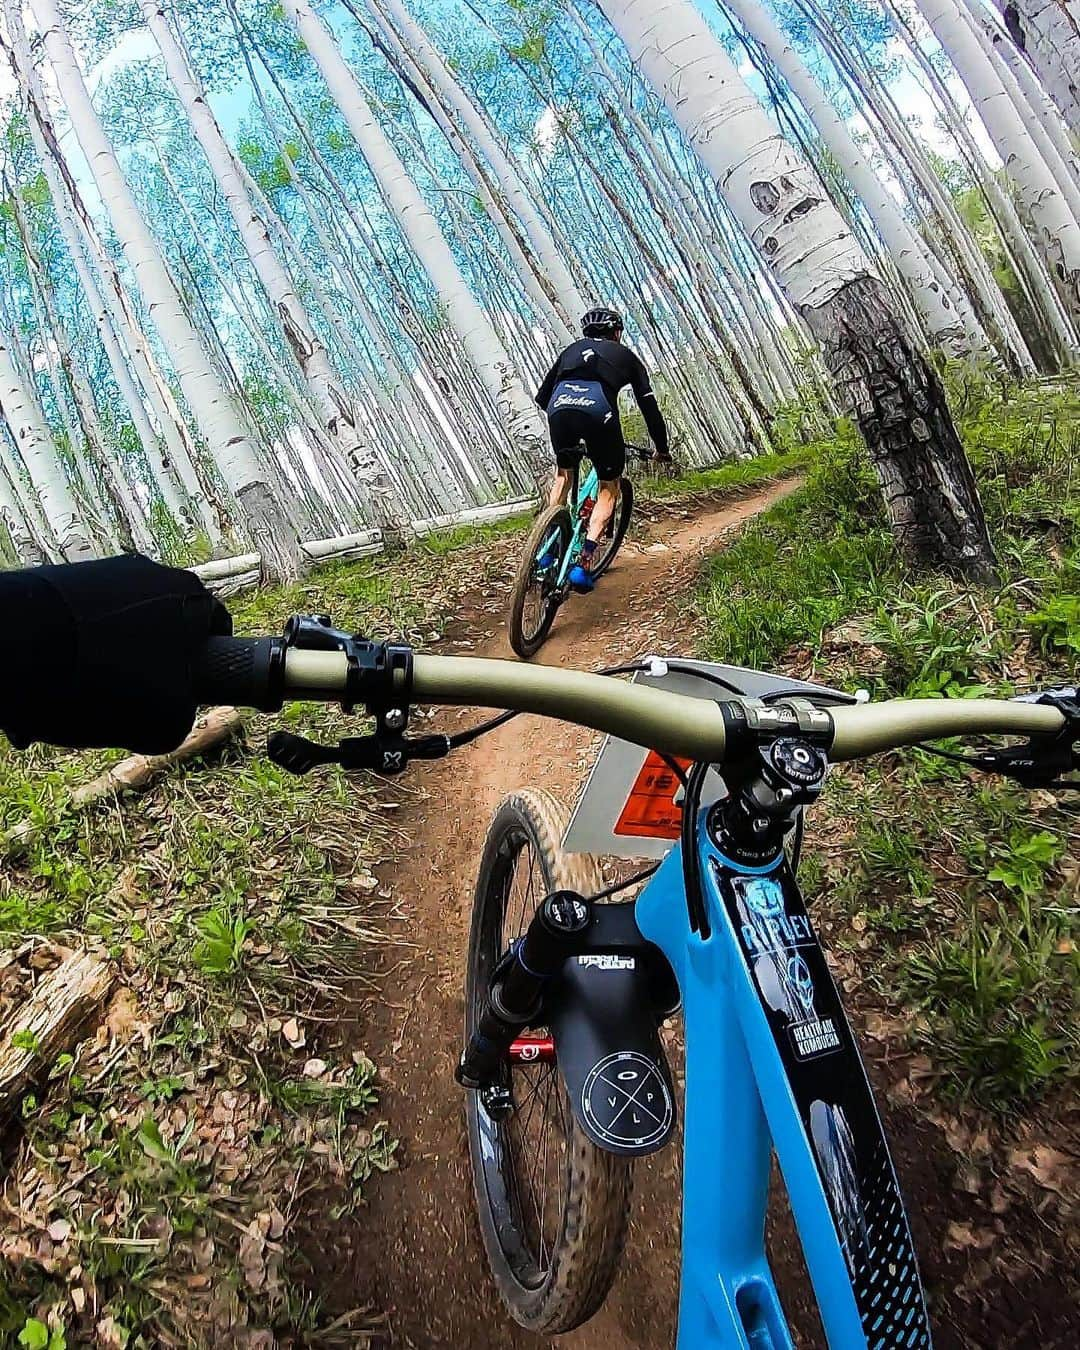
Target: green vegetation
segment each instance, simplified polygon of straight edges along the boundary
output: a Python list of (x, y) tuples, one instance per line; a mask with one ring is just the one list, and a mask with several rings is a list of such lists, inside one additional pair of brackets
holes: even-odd
[[(0, 1343), (55, 1346), (92, 1334), (70, 1301), (116, 1324), (116, 1344), (231, 1344), (240, 1326), (303, 1334), (324, 1324), (292, 1231), (299, 1170), (342, 1224), (353, 1222), (369, 1176), (394, 1166), (396, 1141), (379, 1119), (376, 1068), (335, 1024), (342, 1010), (365, 993), (372, 949), (398, 940), (393, 899), (377, 881), (376, 864), (394, 851), (393, 820), (367, 776), (291, 777), (260, 754), (269, 719), (251, 718), (244, 739), (176, 769), (126, 808), (112, 801), (80, 813), (71, 804), (71, 790), (122, 756), (112, 753), (13, 752), (0, 743), (0, 911), (0, 1019), (26, 995), (45, 942), (95, 948), (114, 961), (123, 986), (98, 1037), (86, 1040), (20, 1103), (23, 1144), (8, 1173), (33, 1224), (0, 1246)], [(276, 631), (293, 609), (326, 610), (345, 625), (432, 641), (454, 610), (456, 592), (484, 574), (488, 547), (450, 556), (440, 537), (400, 558), (325, 568), (297, 587), (247, 595), (232, 602), (242, 631)], [(322, 740), (340, 736), (355, 722), (320, 704), (290, 708), (290, 725)], [(363, 1344), (363, 1318), (348, 1323), (348, 1344)], [(47, 1263), (26, 1259), (39, 1242), (50, 1244)]]
[(770, 480), (808, 469), (818, 455), (820, 447), (815, 443), (751, 459), (734, 461), (710, 470), (692, 470), (669, 477), (645, 477), (640, 481), (639, 490), (648, 499), (662, 499), (702, 494), (717, 495), (740, 492)]
[[(994, 594), (938, 578), (911, 579), (897, 556), (884, 519), (875, 479), (850, 436), (842, 435), (815, 458), (805, 487), (751, 523), (736, 543), (709, 561), (698, 600), (707, 625), (704, 655), (737, 664), (779, 668), (880, 695), (960, 697), (1066, 683), (1080, 670), (1080, 432), (1080, 388), (957, 390), (961, 430), (977, 473), (1003, 571), (1002, 587)], [(1077, 835), (1074, 822), (1049, 792), (1029, 794), (917, 751), (850, 768), (837, 775), (816, 822), (827, 842), (809, 862), (825, 884), (819, 915), (837, 947), (873, 950), (872, 984), (887, 1009), (908, 1008), (913, 1047), (929, 1054), (944, 1092), (1007, 1112), (1077, 1075), (1076, 992)]]

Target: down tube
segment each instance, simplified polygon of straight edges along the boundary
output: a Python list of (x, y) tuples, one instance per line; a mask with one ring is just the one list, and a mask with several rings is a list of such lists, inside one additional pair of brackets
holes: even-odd
[(791, 1350), (792, 1345), (765, 1256), (764, 1235), (770, 1160), (769, 1134), (745, 1045), (730, 998), (730, 950), (716, 934), (706, 942), (689, 930), (679, 847), (674, 848), (638, 900), (635, 912), (640, 932), (664, 951), (677, 975), (683, 999), (686, 1047), (686, 1086), (684, 1118), (683, 1215), (679, 1350)]
[(829, 1345), (837, 1350), (928, 1350), (931, 1338), (914, 1248), (893, 1166), (861, 1058), (800, 893), (784, 857), (757, 876), (738, 869), (713, 848), (702, 830), (700, 848), (706, 901), (716, 935), (731, 955), (731, 999), (788, 1191)]

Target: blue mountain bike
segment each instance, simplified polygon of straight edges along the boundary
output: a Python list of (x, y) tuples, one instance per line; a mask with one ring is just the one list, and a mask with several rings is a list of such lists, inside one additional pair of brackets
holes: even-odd
[[(824, 690), (778, 685), (758, 699), (741, 695), (737, 669), (716, 676), (717, 702), (572, 670), (477, 658), (427, 656), (332, 629), (326, 620), (297, 617), (280, 638), (210, 640), (198, 673), (199, 701), (278, 710), (286, 697), (363, 705), (375, 719), (375, 733), (326, 747), (284, 731), (269, 738), (270, 757), (294, 773), (331, 763), (393, 775), (415, 760), (439, 758), (519, 711), (562, 718), (646, 748), (645, 792), (669, 796), (678, 843), (655, 868), (629, 880), (645, 886), (632, 902), (616, 902), (591, 859), (562, 851), (566, 813), (546, 792), (522, 791), (502, 803), (484, 844), (475, 895), (467, 965), (465, 1047), (456, 1076), (467, 1089), (468, 1135), (481, 1230), (495, 1282), (516, 1321), (545, 1334), (570, 1330), (598, 1310), (610, 1287), (624, 1242), (633, 1160), (663, 1147), (674, 1133), (677, 1099), (657, 1028), (682, 1005), (686, 1048), (680, 1350), (791, 1350), (792, 1342), (766, 1255), (765, 1226), (771, 1153), (779, 1160), (828, 1343), (835, 1350), (920, 1350), (931, 1345), (930, 1327), (903, 1201), (861, 1059), (796, 881), (799, 823), (822, 789), (829, 765), (943, 737), (1014, 735), (1026, 740), (966, 757), (973, 768), (1004, 774), (1027, 787), (1077, 787), (1080, 698), (1072, 688), (1014, 700), (898, 700), (864, 705)], [(456, 735), (406, 736), (411, 701), (507, 709), (500, 717)]]
[[(525, 659), (534, 655), (546, 640), (559, 608), (572, 591), (568, 579), (570, 571), (580, 560), (591, 515), (597, 500), (599, 480), (593, 467), (581, 480), (578, 465), (574, 469), (569, 501), (573, 506), (554, 506), (543, 509), (529, 534), (514, 583), (508, 625), (510, 643), (516, 654)], [(618, 501), (589, 567), (594, 579), (599, 578), (611, 565), (625, 537), (633, 511), (634, 495), (631, 479), (624, 475), (620, 480)], [(628, 445), (626, 455), (651, 460), (652, 451)]]

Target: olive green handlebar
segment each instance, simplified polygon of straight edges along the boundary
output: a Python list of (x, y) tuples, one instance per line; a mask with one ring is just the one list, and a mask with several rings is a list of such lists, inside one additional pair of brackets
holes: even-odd
[[(494, 659), (414, 655), (412, 697), (420, 703), (470, 705), (527, 712), (568, 721), (665, 753), (718, 764), (724, 757), (725, 723), (718, 703), (580, 671)], [(976, 734), (1055, 735), (1065, 726), (1061, 711), (1047, 705), (996, 699), (949, 700), (925, 699), (835, 706), (828, 709), (835, 731), (829, 757), (835, 760), (849, 760), (939, 737)], [(286, 655), (285, 681), (288, 694), (297, 698), (332, 698), (342, 693), (348, 663), (343, 653), (292, 649)]]
[(981, 698), (967, 700), (931, 699), (889, 701), (829, 708), (835, 730), (829, 757), (836, 761), (853, 759), (931, 739), (978, 734), (1019, 735), (1055, 735), (1064, 728), (1064, 716), (1052, 706), (998, 699)]

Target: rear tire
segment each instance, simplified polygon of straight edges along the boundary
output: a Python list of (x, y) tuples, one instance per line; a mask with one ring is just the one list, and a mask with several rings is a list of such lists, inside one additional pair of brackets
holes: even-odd
[[(509, 639), (514, 652), (523, 659), (531, 657), (543, 644), (553, 623), (560, 601), (554, 582), (573, 535), (573, 525), (569, 510), (564, 506), (551, 506), (541, 512), (528, 536), (515, 580), (508, 623)], [(558, 559), (555, 565), (542, 572), (537, 568), (537, 557), (546, 541), (557, 534), (555, 549)]]
[[(480, 1226), (490, 1267), (499, 1292), (516, 1322), (536, 1333), (559, 1334), (580, 1325), (600, 1308), (611, 1286), (626, 1238), (633, 1160), (602, 1152), (584, 1135), (572, 1113), (557, 1066), (540, 1064), (515, 1068), (509, 1080), (515, 1099), (525, 1107), (506, 1120), (492, 1120), (476, 1092), (467, 1092), (467, 1130)], [(475, 891), (466, 980), (466, 1038), (471, 1033), (482, 1006), (495, 962), (512, 939), (522, 933), (545, 895), (555, 889), (573, 889), (589, 895), (603, 888), (599, 872), (590, 858), (562, 853), (560, 846), (569, 813), (544, 791), (526, 790), (504, 799), (488, 831)], [(529, 1144), (529, 1126), (538, 1123), (540, 1150)], [(537, 1174), (544, 1188), (537, 1197)]]
[(620, 479), (620, 494), (604, 536), (593, 556), (590, 571), (594, 578), (601, 576), (611, 565), (624, 539), (629, 526), (634, 504), (634, 492), (631, 480), (625, 476)]

